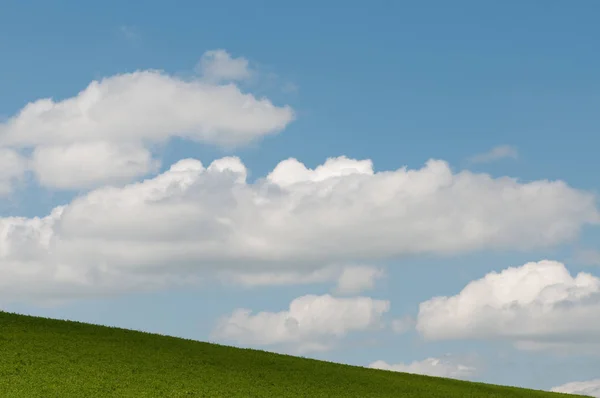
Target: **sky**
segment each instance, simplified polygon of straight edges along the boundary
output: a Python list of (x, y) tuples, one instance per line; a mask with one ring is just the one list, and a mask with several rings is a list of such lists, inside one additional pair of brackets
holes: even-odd
[(98, 2), (6, 0), (0, 16), (0, 307), (7, 311), (102, 324), (364, 366), (486, 382), (600, 396), (600, 267), (599, 156), (600, 56), (597, 50), (599, 2), (593, 1), (465, 1), (275, 2), (109, 1)]

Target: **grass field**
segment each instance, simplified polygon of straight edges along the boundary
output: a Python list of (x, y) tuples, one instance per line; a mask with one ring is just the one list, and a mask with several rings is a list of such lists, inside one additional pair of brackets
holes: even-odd
[(416, 398), (523, 397), (568, 397), (559, 394), (368, 369), (250, 350), (241, 349), (121, 329), (0, 312), (0, 397), (61, 397), (319, 397), (412, 397)]

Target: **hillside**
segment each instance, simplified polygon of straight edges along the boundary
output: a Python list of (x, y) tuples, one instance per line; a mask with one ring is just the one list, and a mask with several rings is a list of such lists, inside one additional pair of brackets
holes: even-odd
[(121, 329), (0, 312), (0, 397), (137, 397), (377, 397), (445, 398), (488, 397), (566, 397), (566, 395), (376, 370), (324, 362), (251, 350), (247, 350)]

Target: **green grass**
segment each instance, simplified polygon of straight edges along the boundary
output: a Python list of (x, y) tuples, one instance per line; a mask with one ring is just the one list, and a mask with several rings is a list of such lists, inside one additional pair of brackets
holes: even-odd
[(56, 397), (280, 397), (412, 397), (416, 398), (523, 397), (566, 397), (565, 395), (543, 392), (362, 368), (264, 352), (223, 346), (121, 329), (0, 312), (0, 397)]

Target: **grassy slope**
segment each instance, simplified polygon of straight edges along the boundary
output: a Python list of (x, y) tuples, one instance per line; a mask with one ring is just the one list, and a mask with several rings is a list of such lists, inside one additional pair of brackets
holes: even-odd
[(561, 397), (565, 395), (375, 370), (348, 366), (251, 350), (246, 350), (114, 328), (11, 314), (0, 312), (0, 397), (56, 397), (321, 397), (421, 397), (425, 398), (512, 397)]

